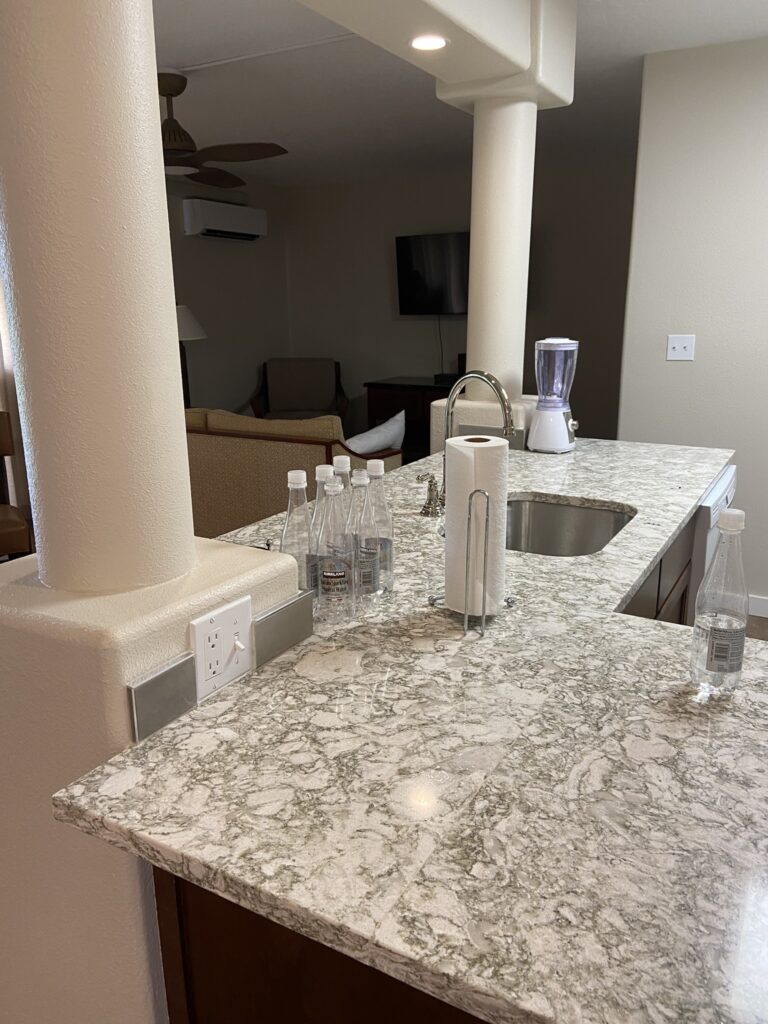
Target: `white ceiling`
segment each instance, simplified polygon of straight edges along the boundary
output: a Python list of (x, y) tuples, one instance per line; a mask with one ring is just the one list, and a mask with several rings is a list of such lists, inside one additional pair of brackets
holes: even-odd
[[(329, 181), (437, 164), (452, 165), (468, 162), (471, 146), (471, 118), (435, 99), (433, 78), (306, 9), (295, 0), (154, 0), (158, 65), (189, 70), (188, 90), (175, 104), (177, 117), (201, 146), (230, 141), (276, 141), (288, 148), (288, 155), (259, 163), (227, 166), (254, 179), (283, 184)], [(764, 0), (579, 0), (576, 95), (573, 107), (541, 113), (540, 136), (546, 138), (612, 136), (620, 140), (635, 132), (642, 57), (646, 53), (768, 35), (768, 2)]]

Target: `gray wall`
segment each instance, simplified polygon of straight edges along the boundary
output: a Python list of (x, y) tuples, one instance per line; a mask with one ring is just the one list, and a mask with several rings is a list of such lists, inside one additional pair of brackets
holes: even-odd
[(186, 342), (192, 406), (238, 410), (256, 389), (260, 364), (268, 357), (287, 354), (289, 343), (287, 308), (286, 248), (286, 192), (266, 186), (252, 186), (246, 191), (249, 205), (266, 209), (268, 216), (268, 235), (254, 242), (247, 242), (183, 235), (182, 198), (186, 195), (195, 195), (220, 201), (228, 199), (227, 193), (216, 189), (204, 190), (182, 180), (170, 183), (168, 197), (176, 302), (190, 307), (207, 334), (207, 340)]
[[(289, 237), (289, 307), (290, 333), (294, 355), (333, 356), (341, 361), (344, 387), (351, 400), (348, 428), (353, 431), (366, 428), (364, 381), (403, 374), (430, 377), (440, 370), (440, 351), (436, 318), (398, 316), (394, 240), (397, 235), (466, 230), (469, 225), (470, 172), (460, 171), (327, 187), (291, 190)], [(447, 368), (455, 368), (457, 353), (465, 349), (466, 317), (441, 318)]]
[[(193, 404), (236, 409), (246, 401), (255, 386), (259, 364), (271, 355), (328, 356), (341, 361), (344, 387), (351, 400), (348, 433), (366, 426), (365, 380), (400, 375), (430, 377), (441, 368), (437, 319), (398, 316), (394, 243), (395, 235), (464, 230), (469, 226), (471, 174), (467, 167), (334, 185), (285, 189), (251, 188), (250, 203), (267, 207), (270, 236), (252, 244), (184, 237), (180, 228), (181, 200), (172, 194), (170, 204), (177, 300), (191, 306), (212, 340), (187, 343)], [(631, 222), (635, 153), (634, 120), (622, 143), (561, 144), (551, 131), (538, 145), (534, 195), (531, 285), (526, 362), (526, 391), (535, 392), (532, 370), (533, 339), (564, 333), (582, 340), (572, 404), (584, 436), (616, 437), (625, 294)], [(453, 370), (466, 344), (466, 317), (441, 318), (446, 370)]]
[(570, 400), (583, 437), (615, 438), (617, 434), (622, 346), (631, 229), (636, 150), (636, 120), (624, 139), (589, 145), (570, 145), (549, 139), (539, 145), (536, 158), (524, 387), (525, 393), (535, 394), (534, 340), (549, 336), (569, 336), (580, 340), (576, 377)]

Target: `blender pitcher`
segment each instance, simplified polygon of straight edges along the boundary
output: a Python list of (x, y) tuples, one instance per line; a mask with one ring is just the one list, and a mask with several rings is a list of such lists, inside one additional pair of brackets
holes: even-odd
[(538, 401), (534, 412), (528, 440), (528, 449), (541, 452), (561, 453), (573, 450), (575, 446), (575, 431), (579, 424), (573, 419), (569, 403), (569, 396), (575, 373), (579, 341), (565, 338), (549, 338), (535, 342), (535, 370), (538, 392)]

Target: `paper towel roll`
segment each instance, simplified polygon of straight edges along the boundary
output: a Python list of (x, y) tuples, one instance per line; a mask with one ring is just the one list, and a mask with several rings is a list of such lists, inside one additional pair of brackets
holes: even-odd
[[(446, 443), (445, 572), (445, 600), (448, 607), (463, 614), (465, 610), (465, 594), (468, 497), (475, 489), (488, 491), (490, 501), (486, 612), (490, 615), (496, 614), (502, 605), (505, 594), (506, 515), (509, 447), (507, 439), (491, 436), (474, 435), (449, 438)], [(485, 515), (485, 500), (481, 495), (474, 499), (474, 514), (468, 595), (469, 614), (479, 616), (482, 611), (482, 591)]]

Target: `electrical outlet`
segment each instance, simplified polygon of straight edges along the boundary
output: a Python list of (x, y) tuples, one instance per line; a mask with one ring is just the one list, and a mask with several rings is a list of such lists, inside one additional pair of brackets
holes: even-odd
[(693, 361), (695, 349), (695, 335), (667, 335), (667, 344), (666, 357), (667, 361)]
[(254, 661), (251, 622), (251, 596), (233, 602), (215, 609), (190, 622), (190, 637), (195, 659), (197, 701), (202, 701), (231, 682), (252, 670)]

